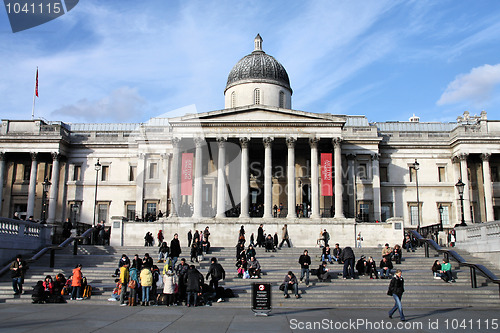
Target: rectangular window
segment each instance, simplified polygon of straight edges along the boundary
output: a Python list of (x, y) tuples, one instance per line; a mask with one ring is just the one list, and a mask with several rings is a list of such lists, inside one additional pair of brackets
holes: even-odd
[(149, 168), (149, 179), (157, 179), (158, 177), (158, 164), (156, 163), (150, 163)]
[(392, 217), (392, 203), (383, 203), (381, 207), (381, 218), (382, 222), (384, 222), (388, 219)]
[(30, 180), (31, 168), (31, 164), (24, 164), (24, 168), (23, 179), (24, 181), (28, 181)]
[(79, 222), (80, 222), (80, 216), (81, 202), (74, 201), (76, 202), (70, 202), (70, 220), (72, 223)]
[(418, 208), (416, 205), (412, 205), (411, 207), (410, 205), (410, 222), (412, 226), (415, 225), (415, 226), (418, 225), (418, 217), (419, 213)]
[(128, 204), (126, 205), (127, 213), (127, 218), (129, 221), (133, 221), (135, 220), (136, 210), (136, 205), (134, 204)]
[(75, 181), (81, 181), (81, 165), (74, 165), (73, 173), (73, 177), (72, 180)]
[(360, 215), (361, 221), (366, 222), (368, 222), (369, 221), (370, 205), (366, 203), (361, 203), (360, 206)]
[(107, 222), (108, 216), (108, 204), (98, 204), (98, 221), (99, 223), (103, 221), (106, 222)]
[[(450, 224), (449, 207), (448, 205), (442, 205), (441, 221), (443, 225), (448, 225)], [(439, 211), (439, 204), (438, 206), (438, 213)]]
[(358, 168), (358, 170), (357, 175), (359, 179), (366, 179), (368, 178), (367, 173), (367, 164), (365, 163), (359, 163)]
[(499, 182), (500, 180), (498, 168), (497, 166), (491, 166), (491, 181), (494, 182)]
[(383, 182), (388, 182), (388, 167), (386, 166), (380, 166), (380, 181)]
[(445, 167), (438, 167), (438, 181), (441, 182), (445, 182), (446, 180)]
[(146, 212), (152, 215), (152, 216), (156, 216), (156, 210), (157, 204), (155, 203), (147, 203), (147, 208)]
[(129, 168), (129, 181), (131, 181), (131, 182), (136, 180), (137, 167), (135, 166), (130, 165)]
[(107, 181), (109, 178), (109, 166), (107, 166), (103, 165), (101, 171), (101, 181)]

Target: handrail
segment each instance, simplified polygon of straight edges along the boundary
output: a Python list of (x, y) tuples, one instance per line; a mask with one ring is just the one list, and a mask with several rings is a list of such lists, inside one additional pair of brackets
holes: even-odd
[[(45, 247), (42, 249), (32, 257), (31, 258), (26, 260), (29, 264), (30, 263), (34, 262), (39, 259), (45, 254), (49, 251), (60, 250), (64, 248), (72, 242), (81, 239), (89, 237), (95, 228), (91, 227), (80, 236), (73, 236), (68, 238), (63, 242), (57, 246), (49, 246)], [(10, 270), (10, 265), (12, 264), (8, 264), (0, 270), (0, 276), (4, 275), (6, 272)]]
[(476, 273), (477, 269), (484, 277), (490, 281), (499, 285), (499, 297), (500, 295), (500, 279), (496, 275), (483, 265), (468, 262), (461, 256), (457, 252), (452, 250), (444, 249), (433, 240), (422, 237), (416, 230), (410, 230), (412, 236), (420, 243), (424, 243), (425, 247), (425, 253), (426, 257), (430, 257), (428, 252), (429, 246), (433, 248), (436, 252), (444, 254), (447, 259), (451, 256), (454, 260), (458, 262), (459, 266), (465, 266), (470, 268), (471, 274), (471, 284), (472, 288), (477, 288)]

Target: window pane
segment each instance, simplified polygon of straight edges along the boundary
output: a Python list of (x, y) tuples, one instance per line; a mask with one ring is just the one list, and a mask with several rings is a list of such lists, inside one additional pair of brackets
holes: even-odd
[(136, 208), (135, 204), (130, 204), (128, 205), (127, 206), (127, 219), (130, 220), (134, 220), (136, 213), (135, 215)]
[(102, 166), (101, 173), (101, 181), (105, 181), (108, 180), (109, 166)]
[(444, 182), (446, 181), (445, 176), (445, 167), (438, 167), (438, 178), (439, 182)]
[(74, 165), (73, 181), (78, 181), (82, 180), (80, 179), (81, 175), (81, 166), (79, 165)]
[(137, 167), (135, 166), (130, 166), (129, 171), (129, 181), (135, 181), (136, 177), (136, 173)]
[(442, 215), (442, 221), (443, 225), (448, 225), (450, 224), (449, 215), (449, 206), (442, 206), (443, 210)]
[(411, 206), (410, 209), (410, 213), (411, 211), (410, 217), (411, 225), (417, 225), (418, 217), (418, 207), (416, 206)]
[(151, 163), (150, 166), (150, 171), (149, 178), (152, 179), (156, 179), (157, 177), (157, 163)]
[(148, 203), (147, 206), (147, 213), (149, 213), (155, 216), (156, 216), (156, 203)]
[(108, 209), (108, 205), (106, 204), (99, 204), (98, 207), (98, 222), (102, 222), (102, 221), (106, 222), (107, 221), (107, 217), (108, 213), (107, 214)]
[(380, 167), (380, 181), (383, 182), (388, 182), (388, 172), (387, 170), (388, 168), (384, 166), (385, 167)]

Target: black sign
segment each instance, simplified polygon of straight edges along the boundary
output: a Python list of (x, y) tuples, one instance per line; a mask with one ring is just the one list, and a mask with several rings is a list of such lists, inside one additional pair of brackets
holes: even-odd
[(271, 311), (271, 283), (252, 283), (252, 310), (257, 311)]

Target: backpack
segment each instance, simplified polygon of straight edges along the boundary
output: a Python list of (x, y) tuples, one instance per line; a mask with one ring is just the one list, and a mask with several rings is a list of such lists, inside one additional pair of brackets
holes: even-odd
[(234, 293), (230, 288), (226, 288), (224, 291), (223, 296), (224, 294), (224, 298), (231, 298), (235, 297)]
[(215, 279), (219, 280), (222, 279), (223, 275), (223, 269), (221, 265), (217, 263), (217, 264), (214, 265), (214, 271), (213, 275)]

